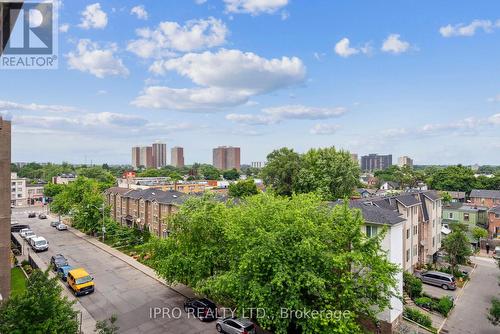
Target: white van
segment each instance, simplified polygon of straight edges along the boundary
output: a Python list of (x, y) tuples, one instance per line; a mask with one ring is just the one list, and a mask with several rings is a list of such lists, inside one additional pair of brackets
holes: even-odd
[(34, 237), (30, 239), (30, 244), (32, 248), (35, 252), (39, 252), (48, 250), (48, 243), (46, 239), (42, 237)]

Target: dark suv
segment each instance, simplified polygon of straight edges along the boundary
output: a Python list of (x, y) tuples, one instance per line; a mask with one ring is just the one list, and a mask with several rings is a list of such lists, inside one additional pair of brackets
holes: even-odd
[(217, 307), (215, 303), (205, 298), (199, 299), (187, 299), (184, 303), (184, 309), (187, 313), (191, 313), (201, 321), (214, 321), (217, 317)]
[(52, 256), (50, 262), (50, 264), (53, 270), (56, 271), (61, 267), (69, 265), (68, 264), (68, 260), (61, 254), (55, 254), (57, 255)]

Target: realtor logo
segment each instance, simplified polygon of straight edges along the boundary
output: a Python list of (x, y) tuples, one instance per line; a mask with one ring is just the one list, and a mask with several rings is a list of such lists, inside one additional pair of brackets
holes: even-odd
[(55, 5), (53, 1), (48, 0), (26, 1), (12, 1), (0, 0), (0, 69), (38, 69), (57, 68), (57, 32), (55, 18)]

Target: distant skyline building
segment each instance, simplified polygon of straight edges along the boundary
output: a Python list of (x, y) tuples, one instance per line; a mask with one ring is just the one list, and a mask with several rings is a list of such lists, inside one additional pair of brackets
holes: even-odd
[(11, 279), (11, 264), (10, 259), (11, 249), (11, 233), (10, 229), (11, 223), (11, 210), (10, 206), (11, 202), (11, 176), (10, 172), (11, 168), (11, 123), (2, 119), (0, 115), (0, 294), (3, 300), (9, 299)]
[(233, 169), (241, 170), (240, 159), (240, 147), (225, 146), (221, 146), (213, 149), (213, 166), (220, 170), (225, 170)]
[(158, 143), (160, 142), (152, 144), (152, 151), (153, 163), (154, 167), (158, 168), (165, 167), (167, 164), (167, 145), (164, 143)]
[(142, 166), (146, 168), (152, 168), (154, 167), (153, 156), (153, 150), (151, 146), (147, 146), (143, 147), (140, 147), (140, 166)]
[(357, 153), (351, 153), (351, 158), (359, 167), (359, 158)]
[(254, 168), (263, 168), (265, 167), (267, 162), (263, 161), (253, 161), (255, 162), (251, 162), (251, 167)]
[(177, 168), (181, 168), (184, 167), (184, 149), (181, 147), (173, 147), (171, 150), (171, 165)]
[(382, 170), (386, 169), (391, 166), (392, 166), (392, 155), (388, 155), (368, 154), (370, 155), (362, 156), (361, 159), (361, 169), (364, 171), (369, 171)]
[(413, 159), (407, 156), (401, 156), (403, 157), (399, 157), (398, 162), (398, 166), (401, 167), (407, 166), (411, 168), (413, 168)]
[(141, 162), (140, 161), (140, 147), (132, 147), (132, 162), (131, 164), (133, 168), (137, 168), (139, 167)]

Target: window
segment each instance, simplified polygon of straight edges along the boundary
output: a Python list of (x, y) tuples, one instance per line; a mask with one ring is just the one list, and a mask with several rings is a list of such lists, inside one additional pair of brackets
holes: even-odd
[(406, 262), (408, 262), (410, 258), (410, 250), (409, 248), (406, 252)]
[(500, 218), (500, 213), (495, 213), (495, 218), (498, 218), (496, 219)]
[(366, 226), (366, 234), (368, 237), (372, 237), (377, 235), (377, 227), (375, 226)]
[(413, 256), (417, 256), (417, 247), (415, 244), (413, 247)]
[(433, 237), (432, 240), (432, 246), (435, 247), (435, 237)]
[(464, 213), (464, 221), (469, 221), (469, 213)]
[(406, 232), (406, 239), (409, 239), (410, 235), (410, 229), (407, 229)]
[(435, 219), (433, 219), (433, 227), (435, 227)]
[(413, 235), (416, 235), (418, 232), (418, 226), (414, 226), (413, 229)]
[(453, 219), (453, 214), (451, 211), (449, 214), (449, 218), (452, 219)]

